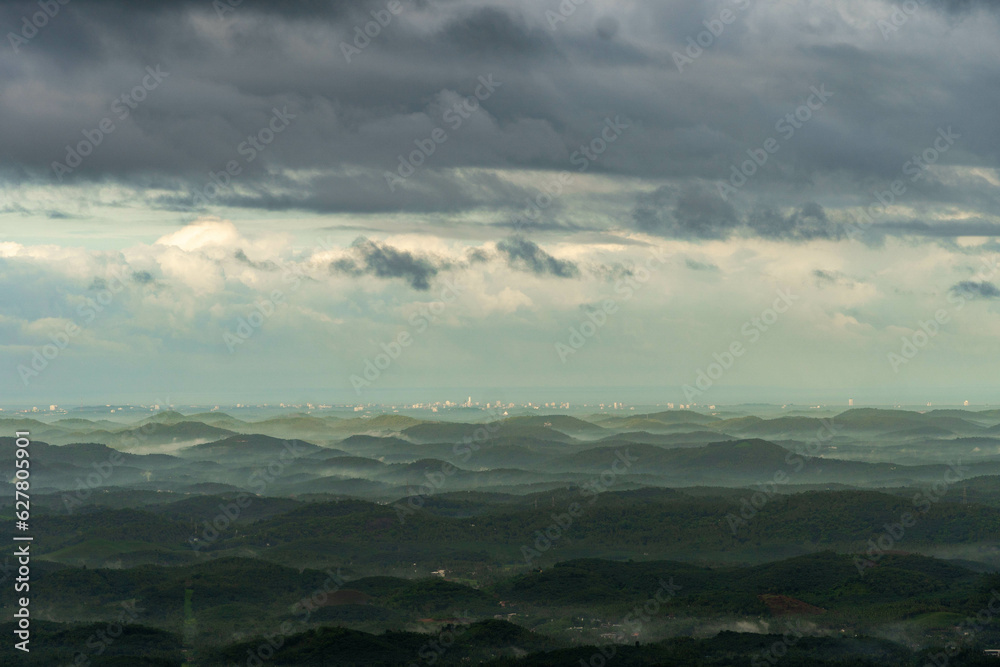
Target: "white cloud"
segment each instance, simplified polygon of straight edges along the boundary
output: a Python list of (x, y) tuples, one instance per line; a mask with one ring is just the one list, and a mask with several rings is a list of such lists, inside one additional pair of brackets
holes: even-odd
[(219, 249), (220, 247), (228, 252), (242, 240), (235, 225), (231, 221), (214, 218), (203, 218), (182, 228), (174, 233), (165, 235), (156, 241), (156, 245), (175, 246), (187, 252), (205, 249)]

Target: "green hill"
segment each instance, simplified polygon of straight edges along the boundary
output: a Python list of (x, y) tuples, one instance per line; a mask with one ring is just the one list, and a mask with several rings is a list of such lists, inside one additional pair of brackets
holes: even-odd
[(296, 439), (285, 440), (265, 435), (253, 434), (255, 435), (236, 435), (214, 442), (193, 446), (180, 451), (177, 455), (191, 459), (209, 459), (215, 462), (234, 459), (253, 460), (268, 458), (285, 461), (326, 451), (332, 454), (339, 452)]

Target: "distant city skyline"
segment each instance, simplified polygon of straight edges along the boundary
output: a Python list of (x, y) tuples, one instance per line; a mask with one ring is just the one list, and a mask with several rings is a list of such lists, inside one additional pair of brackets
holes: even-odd
[(709, 412), (732, 410), (749, 411), (760, 409), (795, 412), (799, 411), (826, 410), (842, 411), (859, 408), (922, 410), (952, 408), (967, 409), (971, 411), (1000, 407), (1000, 403), (976, 403), (966, 400), (955, 403), (860, 403), (850, 401), (843, 403), (749, 403), (689, 404), (668, 402), (664, 403), (632, 403), (624, 401), (596, 402), (544, 401), (504, 401), (490, 400), (457, 402), (446, 399), (441, 401), (376, 403), (270, 402), (254, 403), (190, 403), (184, 402), (165, 404), (118, 403), (94, 404), (0, 405), (0, 419), (4, 413), (59, 414), (82, 411), (98, 413), (108, 410), (115, 414), (151, 413), (194, 410), (205, 411), (276, 410), (314, 412), (351, 410), (362, 412), (396, 409), (417, 410), (456, 410), (465, 409), (490, 410), (514, 408), (558, 411), (573, 411), (585, 408), (613, 411), (658, 411), (687, 410)]

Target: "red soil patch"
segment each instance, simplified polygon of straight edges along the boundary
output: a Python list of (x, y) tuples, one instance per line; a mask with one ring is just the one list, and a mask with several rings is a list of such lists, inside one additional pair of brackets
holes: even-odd
[(763, 594), (757, 597), (766, 604), (771, 614), (775, 616), (788, 615), (815, 615), (825, 613), (826, 610), (791, 597), (780, 595)]

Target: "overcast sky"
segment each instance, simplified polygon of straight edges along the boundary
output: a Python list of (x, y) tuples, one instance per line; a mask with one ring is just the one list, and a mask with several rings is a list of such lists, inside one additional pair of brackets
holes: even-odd
[(0, 198), (0, 404), (123, 401), (414, 401), (504, 394), (512, 400), (640, 399), (704, 404), (741, 401), (999, 402), (1000, 251), (1000, 29), (997, 2), (951, 1), (810, 0), (450, 2), (442, 0), (351, 2), (133, 2), (74, 0), (68, 3), (0, 3)]

